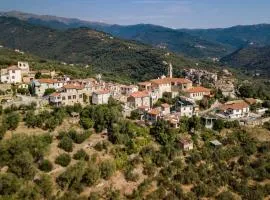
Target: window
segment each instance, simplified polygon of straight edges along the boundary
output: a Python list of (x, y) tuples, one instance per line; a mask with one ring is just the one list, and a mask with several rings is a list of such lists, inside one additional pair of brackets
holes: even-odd
[(79, 98), (82, 98), (84, 96), (81, 94), (80, 93)]
[(69, 101), (71, 98), (71, 96), (68, 96)]
[(62, 100), (66, 100), (66, 99), (63, 95)]
[(12, 73), (15, 73), (15, 70), (12, 70)]
[(12, 76), (12, 79), (15, 79), (15, 76)]
[(76, 99), (76, 95), (73, 95), (73, 99)]

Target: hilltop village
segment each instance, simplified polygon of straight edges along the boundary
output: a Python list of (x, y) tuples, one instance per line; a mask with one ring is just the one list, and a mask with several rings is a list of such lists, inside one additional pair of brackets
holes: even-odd
[[(182, 79), (173, 77), (173, 66), (168, 64), (168, 74), (160, 77), (133, 85), (126, 85), (110, 82), (106, 82), (102, 80), (102, 75), (98, 74), (96, 78), (78, 79), (73, 79), (67, 75), (63, 75), (58, 72), (46, 70), (36, 71), (32, 71), (27, 62), (18, 62), (17, 66), (11, 66), (1, 70), (1, 104), (5, 107), (12, 105), (30, 104), (34, 102), (39, 106), (44, 106), (49, 105), (57, 107), (66, 106), (71, 106), (75, 104), (88, 105), (90, 104), (95, 105), (107, 104), (111, 98), (121, 103), (124, 116), (134, 118), (149, 125), (154, 123), (161, 119), (168, 121), (172, 127), (178, 128), (182, 117), (186, 117), (199, 116), (205, 119), (207, 126), (211, 128), (214, 120), (220, 119), (232, 121), (237, 120), (243, 124), (255, 125), (264, 123), (265, 121), (262, 117), (268, 109), (261, 106), (256, 106), (256, 110), (250, 108), (255, 105), (260, 105), (264, 102), (258, 99), (246, 98), (237, 98), (233, 75), (227, 70), (222, 70), (222, 74), (219, 78), (217, 73), (209, 72), (205, 70), (189, 69), (184, 70)], [(17, 96), (11, 95), (11, 88), (15, 89)], [(209, 88), (202, 86), (206, 82)], [(222, 97), (221, 101), (216, 96)]]
[(269, 140), (270, 121), (269, 101), (244, 97), (246, 90), (238, 89), (237, 80), (229, 70), (211, 71), (199, 69), (185, 69), (180, 77), (174, 77), (172, 64), (167, 64), (167, 74), (160, 77), (135, 84), (127, 85), (114, 82), (104, 81), (101, 74), (84, 79), (76, 79), (59, 71), (51, 70), (33, 70), (29, 63), (20, 61), (15, 65), (1, 69), (0, 100), (0, 197), (15, 199), (97, 200), (102, 199), (182, 199), (186, 200), (205, 199), (245, 199), (250, 200), (268, 198), (270, 193)]

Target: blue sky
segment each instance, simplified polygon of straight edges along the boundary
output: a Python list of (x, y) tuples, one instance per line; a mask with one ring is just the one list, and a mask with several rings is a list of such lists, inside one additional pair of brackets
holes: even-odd
[(0, 11), (5, 11), (16, 10), (39, 14), (44, 14), (84, 19), (85, 20), (103, 22), (113, 24), (125, 24), (149, 23), (176, 28), (203, 28), (226, 27), (237, 25), (264, 23), (270, 23), (270, 0), (0, 0)]

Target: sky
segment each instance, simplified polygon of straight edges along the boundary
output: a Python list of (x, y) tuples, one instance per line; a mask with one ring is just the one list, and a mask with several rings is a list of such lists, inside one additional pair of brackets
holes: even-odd
[(236, 25), (244, 25), (264, 23), (270, 23), (270, 0), (0, 0), (0, 11), (8, 11), (15, 10), (37, 14), (61, 16), (62, 17), (77, 18), (90, 21), (105, 22), (105, 23), (127, 25), (142, 23), (148, 23), (165, 26), (173, 28), (213, 28), (228, 27)]

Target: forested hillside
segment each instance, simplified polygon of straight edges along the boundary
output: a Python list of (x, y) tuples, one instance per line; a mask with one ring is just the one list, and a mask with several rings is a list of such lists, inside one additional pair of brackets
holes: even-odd
[(264, 76), (270, 76), (270, 46), (266, 46), (264, 47), (251, 47), (240, 49), (232, 54), (227, 56), (220, 60), (225, 64), (230, 65), (237, 68), (240, 68), (257, 73)]
[[(76, 64), (90, 65), (89, 70), (96, 73), (102, 73), (108, 76), (112, 76), (127, 80), (146, 80), (150, 78), (155, 78), (167, 73), (167, 67), (163, 61), (172, 62), (176, 74), (184, 67), (194, 67), (196, 61), (191, 60), (174, 54), (167, 51), (158, 49), (136, 42), (117, 39), (105, 33), (92, 30), (87, 28), (71, 29), (63, 31), (52, 29), (40, 26), (32, 25), (23, 21), (13, 18), (0, 17), (0, 44), (10, 48), (16, 48), (31, 53), (40, 57), (45, 58)], [(206, 63), (200, 62), (200, 67), (213, 66)]]
[(12, 12), (0, 13), (0, 15), (5, 16), (14, 17), (25, 21), (35, 25), (40, 25), (60, 30), (66, 30), (71, 28), (75, 28), (86, 27), (111, 34), (116, 37), (124, 39), (133, 40), (145, 43), (160, 48), (165, 48), (171, 51), (177, 52), (182, 54), (186, 56), (198, 58), (219, 57), (223, 56), (231, 52), (222, 45), (215, 42), (211, 42), (189, 34), (184, 32), (165, 27), (148, 24), (142, 24), (126, 26), (116, 25), (112, 25), (101, 23), (79, 20), (45, 15), (45, 16), (19, 12), (17, 10)]
[(221, 44), (225, 45), (228, 47), (232, 50), (236, 50), (239, 48), (244, 47), (251, 44), (261, 46), (270, 45), (270, 25), (268, 24), (258, 24), (258, 25), (236, 26), (228, 28), (210, 29), (179, 29), (179, 31), (188, 33), (192, 35), (200, 37), (202, 39), (209, 40), (207, 41), (217, 42)]

